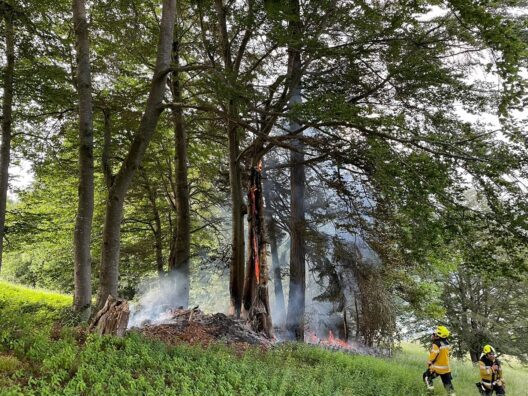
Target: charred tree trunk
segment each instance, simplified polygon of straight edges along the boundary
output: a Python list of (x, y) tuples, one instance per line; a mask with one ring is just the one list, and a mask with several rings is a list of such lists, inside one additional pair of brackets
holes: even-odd
[[(230, 293), (230, 301), (231, 309), (236, 317), (240, 317), (242, 304), (244, 281), (244, 229), (243, 225), (244, 207), (242, 196), (242, 181), (239, 159), (240, 150), (239, 135), (239, 129), (235, 121), (238, 116), (238, 112), (235, 100), (230, 92), (230, 96), (226, 109), (226, 125), (228, 137), (229, 159), (229, 169), (230, 189), (232, 208), (231, 216), (232, 228), (232, 253), (230, 265), (230, 281), (229, 285)], [(225, 71), (229, 79), (233, 79), (234, 70), (231, 51), (227, 29), (227, 24), (224, 6), (222, 0), (215, 0), (215, 7), (218, 18), (218, 26), (221, 44), (221, 48)]]
[(274, 288), (275, 300), (275, 315), (276, 321), (275, 325), (285, 323), (286, 316), (286, 312), (284, 296), (281, 273), (281, 264), (278, 252), (278, 245), (277, 226), (273, 217), (271, 202), (272, 198), (271, 183), (266, 180), (266, 176), (263, 170), (263, 176), (264, 180), (263, 185), (263, 192), (266, 205), (265, 212), (265, 222), (267, 226), (267, 239), (269, 242), (272, 261), (272, 276)]
[(3, 74), (3, 90), (2, 113), (2, 123), (1, 121), (2, 132), (0, 152), (0, 272), (2, 267), (3, 244), (4, 242), (7, 195), (9, 174), (10, 154), (12, 131), (12, 114), (14, 85), (13, 81), (15, 61), (15, 31), (13, 21), (13, 11), (7, 8), (4, 15), (5, 25), (6, 65)]
[[(305, 243), (304, 239), (305, 221), (304, 195), (305, 187), (305, 180), (303, 147), (301, 139), (295, 139), (292, 143), (294, 148), (291, 152), (291, 209), (290, 232), (291, 245), (290, 250), (290, 282), (287, 319), (287, 329), (296, 340), (303, 341), (304, 337), (305, 291)], [(301, 102), (301, 88), (300, 84), (301, 64), (300, 44), (301, 28), (299, 0), (290, 0), (290, 18), (289, 27), (292, 43), (289, 48), (289, 63), (292, 95), (290, 101), (290, 108)], [(290, 130), (294, 131), (300, 128), (299, 124), (292, 118), (290, 124)]]
[(166, 84), (167, 75), (171, 65), (171, 53), (175, 20), (176, 0), (164, 0), (163, 3), (159, 42), (158, 45), (156, 65), (145, 109), (138, 130), (135, 135), (129, 151), (117, 175), (111, 178), (112, 184), (108, 192), (104, 224), (100, 282), (100, 287), (98, 295), (98, 307), (102, 306), (109, 295), (116, 296), (118, 283), (120, 243), (120, 229), (124, 200), (132, 179), (138, 169), (148, 145), (155, 130), (160, 116), (163, 109), (162, 105)]
[(256, 167), (252, 167), (248, 191), (248, 255), (245, 284), (244, 285), (244, 308), (248, 313), (248, 317), (254, 330), (258, 332), (264, 332), (268, 337), (272, 337), (272, 323), (269, 302), (268, 287), (267, 287), (269, 275), (267, 265), (267, 256), (266, 243), (264, 237), (264, 212), (262, 188), (261, 171)]
[[(188, 180), (188, 171), (187, 138), (183, 115), (183, 108), (179, 106), (172, 108), (173, 115), (174, 133), (175, 161), (175, 176), (174, 191), (176, 215), (176, 223), (173, 231), (170, 256), (169, 259), (169, 269), (175, 277), (179, 278), (175, 285), (180, 290), (175, 290), (178, 297), (178, 304), (186, 308), (188, 307), (190, 286), (190, 198)], [(180, 76), (178, 71), (174, 71), (171, 76), (171, 86), (174, 103), (182, 103), (182, 89), (180, 81)], [(179, 39), (177, 38), (173, 41), (172, 62), (176, 70), (179, 65)]]
[(75, 311), (79, 312), (84, 320), (88, 319), (90, 315), (91, 296), (92, 292), (91, 283), (91, 256), (90, 252), (91, 232), (94, 204), (94, 171), (93, 148), (93, 120), (91, 90), (91, 75), (89, 53), (88, 25), (84, 0), (73, 0), (73, 20), (76, 39), (76, 51), (77, 73), (76, 86), (79, 96), (79, 172), (78, 205), (74, 235), (75, 265), (74, 277), (75, 281), (74, 304)]
[(95, 332), (100, 335), (114, 335), (120, 337), (124, 336), (127, 328), (130, 313), (128, 303), (125, 299), (115, 298), (111, 295), (109, 295), (102, 309), (97, 313), (89, 327), (89, 331)]
[(343, 336), (344, 341), (348, 341), (349, 339), (349, 331), (347, 314), (346, 303), (343, 309), (343, 326), (344, 338)]

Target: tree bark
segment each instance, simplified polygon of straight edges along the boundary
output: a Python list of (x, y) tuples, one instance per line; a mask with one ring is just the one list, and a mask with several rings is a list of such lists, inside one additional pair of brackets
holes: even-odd
[(268, 337), (272, 337), (272, 323), (267, 284), (269, 276), (267, 264), (267, 253), (266, 244), (264, 236), (264, 211), (260, 165), (252, 166), (248, 191), (248, 256), (243, 300), (245, 309), (248, 313), (248, 318), (254, 330), (258, 332), (264, 332)]
[(112, 184), (108, 192), (104, 224), (100, 282), (97, 307), (101, 307), (109, 295), (117, 296), (120, 244), (120, 229), (124, 200), (132, 179), (138, 169), (148, 145), (156, 128), (160, 116), (163, 109), (162, 105), (167, 76), (166, 71), (171, 67), (171, 53), (175, 20), (176, 0), (164, 0), (163, 5), (156, 64), (146, 105), (139, 127), (135, 135), (129, 151), (117, 175), (112, 178)]
[[(305, 224), (305, 214), (304, 201), (305, 181), (303, 145), (300, 139), (296, 139), (291, 142), (294, 148), (291, 152), (291, 204), (290, 237), (291, 241), (290, 254), (290, 281), (287, 320), (287, 330), (297, 341), (304, 341), (305, 292), (306, 288), (305, 281), (305, 240), (304, 236)], [(300, 81), (301, 65), (300, 42), (301, 28), (299, 0), (290, 0), (290, 14), (289, 31), (293, 43), (289, 46), (290, 74), (292, 95), (290, 101), (290, 108), (301, 102), (301, 88)], [(290, 131), (298, 130), (300, 126), (295, 119), (290, 119)]]
[(267, 238), (269, 242), (272, 261), (272, 276), (274, 288), (275, 302), (275, 311), (274, 315), (275, 319), (275, 326), (280, 324), (281, 326), (285, 323), (286, 315), (285, 301), (281, 273), (281, 265), (278, 252), (277, 230), (277, 226), (273, 217), (271, 203), (272, 197), (271, 184), (266, 177), (265, 171), (263, 171), (263, 191), (265, 203), (265, 223), (267, 226)]
[(87, 320), (90, 315), (91, 297), (92, 293), (91, 282), (91, 258), (90, 249), (92, 221), (94, 208), (94, 171), (93, 148), (93, 123), (91, 89), (91, 74), (89, 54), (89, 48), (88, 25), (84, 0), (73, 0), (72, 6), (73, 10), (73, 21), (76, 38), (76, 53), (77, 73), (76, 86), (79, 97), (79, 172), (78, 205), (74, 235), (75, 266), (74, 275), (75, 282), (74, 301), (74, 310), (81, 314), (82, 319)]
[[(235, 99), (230, 92), (228, 99), (226, 109), (226, 125), (228, 137), (229, 159), (229, 169), (230, 189), (232, 208), (231, 214), (232, 240), (232, 252), (230, 266), (230, 283), (229, 285), (231, 310), (236, 317), (240, 317), (242, 305), (244, 282), (244, 228), (243, 224), (244, 206), (242, 195), (242, 182), (239, 158), (240, 151), (239, 132), (236, 122), (232, 121), (238, 117), (238, 112)], [(227, 25), (225, 12), (222, 0), (215, 0), (215, 6), (218, 18), (218, 27), (221, 44), (221, 48), (225, 71), (227, 78), (232, 79), (234, 72), (232, 57), (227, 29)]]
[(7, 195), (9, 174), (10, 154), (12, 131), (12, 114), (14, 86), (13, 80), (15, 63), (15, 31), (13, 22), (13, 14), (7, 9), (4, 15), (5, 24), (6, 64), (3, 77), (3, 91), (2, 114), (2, 132), (0, 152), (0, 272), (2, 267), (2, 260), (5, 229), (5, 223), (7, 200)]
[(155, 241), (154, 245), (156, 257), (156, 267), (159, 279), (160, 279), (165, 275), (164, 268), (163, 247), (162, 228), (160, 212), (157, 205), (157, 194), (155, 189), (150, 184), (148, 176), (143, 169), (141, 173), (144, 185), (150, 205), (154, 222), (154, 226), (150, 226), (154, 236)]
[(100, 335), (112, 335), (120, 337), (124, 336), (128, 325), (129, 316), (130, 314), (128, 302), (123, 299), (115, 298), (111, 295), (109, 295), (103, 308), (97, 313), (89, 327), (89, 331), (94, 332)]
[[(228, 122), (229, 167), (230, 184), (230, 188), (232, 207), (231, 225), (232, 229), (232, 255), (230, 265), (230, 290), (231, 306), (234, 311), (235, 316), (239, 319), (241, 312), (244, 277), (244, 228), (243, 224), (244, 210), (244, 204), (242, 196), (242, 186), (240, 165), (238, 161), (239, 149), (239, 143), (238, 128), (231, 123), (233, 122)], [(234, 107), (231, 103), (229, 113), (234, 112)]]
[[(188, 180), (188, 172), (187, 137), (183, 115), (183, 111), (182, 107), (173, 107), (174, 138), (175, 156), (175, 174), (176, 180), (174, 184), (175, 188), (174, 192), (176, 212), (176, 222), (173, 232), (173, 238), (169, 260), (169, 269), (178, 280), (174, 286), (180, 289), (175, 291), (178, 298), (178, 304), (187, 309), (189, 302), (190, 280), (190, 198)], [(178, 71), (173, 71), (171, 78), (171, 84), (173, 99), (174, 103), (182, 103), (182, 89), (180, 81), (180, 76)], [(176, 70), (179, 66), (179, 38), (176, 37), (173, 43), (172, 62)]]

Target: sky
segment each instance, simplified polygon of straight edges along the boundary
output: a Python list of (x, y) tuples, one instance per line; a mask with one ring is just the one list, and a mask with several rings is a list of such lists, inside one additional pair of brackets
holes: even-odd
[(16, 190), (23, 189), (29, 187), (34, 180), (34, 175), (31, 168), (31, 163), (26, 160), (21, 160), (19, 164), (11, 164), (9, 168), (9, 174), (10, 180), (8, 194), (8, 198), (12, 200), (16, 200), (17, 198)]

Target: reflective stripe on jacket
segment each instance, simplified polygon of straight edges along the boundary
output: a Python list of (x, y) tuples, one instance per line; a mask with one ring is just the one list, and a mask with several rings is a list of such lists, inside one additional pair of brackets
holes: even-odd
[[(488, 389), (492, 389), (494, 382), (500, 379), (502, 380), (502, 368), (498, 359), (492, 361), (483, 355), (479, 361), (479, 365), (480, 377), (481, 381)], [(500, 368), (494, 373), (492, 369), (493, 364), (497, 364)]]
[(449, 349), (450, 351), (449, 343), (444, 339), (434, 341), (430, 350), (428, 359), (430, 364), (429, 369), (433, 372), (439, 374), (446, 374), (450, 372), (449, 359)]

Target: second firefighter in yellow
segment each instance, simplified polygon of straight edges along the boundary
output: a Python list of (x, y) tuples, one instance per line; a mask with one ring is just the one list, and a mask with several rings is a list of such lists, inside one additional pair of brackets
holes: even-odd
[(477, 385), (482, 395), (492, 395), (494, 391), (498, 395), (505, 395), (505, 383), (501, 365), (499, 361), (496, 357), (495, 349), (490, 345), (485, 345), (483, 349), (482, 355), (479, 361), (480, 381)]
[(444, 326), (438, 326), (432, 336), (432, 343), (428, 358), (428, 368), (423, 375), (423, 379), (429, 390), (434, 390), (433, 379), (440, 376), (445, 389), (449, 395), (454, 396), (455, 394), (454, 388), (452, 384), (452, 379), (449, 361), (449, 354), (450, 348), (447, 339), (449, 336), (449, 330)]

